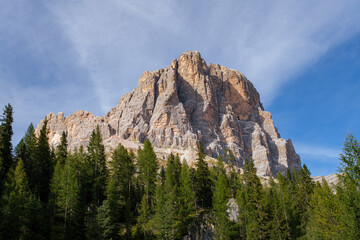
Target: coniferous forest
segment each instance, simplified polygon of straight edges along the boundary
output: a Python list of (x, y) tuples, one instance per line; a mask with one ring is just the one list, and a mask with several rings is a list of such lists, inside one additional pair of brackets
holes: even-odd
[(60, 145), (54, 150), (48, 144), (46, 119), (39, 134), (35, 135), (32, 123), (16, 148), (12, 144), (13, 109), (9, 103), (4, 109), (0, 124), (0, 239), (191, 239), (360, 239), (360, 143), (350, 133), (345, 140), (343, 152), (340, 156), (339, 181), (337, 185), (330, 185), (323, 179), (322, 183), (315, 183), (310, 176), (310, 171), (304, 164), (300, 171), (289, 169), (284, 176), (279, 173), (276, 179), (262, 180), (256, 175), (256, 170), (251, 160), (246, 161), (241, 175), (232, 167), (233, 159), (230, 150), (225, 156), (219, 157), (216, 167), (210, 167), (205, 160), (204, 148), (200, 142), (197, 158), (193, 167), (180, 160), (179, 156), (169, 155), (165, 167), (160, 165), (150, 142), (145, 140), (144, 146), (135, 153), (119, 145), (107, 160), (99, 128), (93, 130), (87, 149), (81, 148), (69, 153), (67, 149), (67, 135), (63, 133)]

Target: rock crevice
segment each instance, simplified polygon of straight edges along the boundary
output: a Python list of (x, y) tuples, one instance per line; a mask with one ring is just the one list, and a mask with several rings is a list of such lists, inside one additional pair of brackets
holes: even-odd
[[(65, 118), (61, 112), (57, 115), (51, 113), (47, 115), (49, 132), (49, 141), (54, 146), (58, 145), (63, 131), (67, 131), (69, 149), (73, 150), (82, 146), (87, 146), (92, 130), (99, 124), (106, 149), (109, 152), (121, 143), (127, 147), (135, 149), (146, 139), (150, 140), (160, 156), (164, 156), (172, 151), (190, 160), (195, 156), (198, 142), (202, 141), (209, 156), (215, 158), (224, 153), (225, 149), (231, 149), (236, 158), (236, 166), (241, 167), (246, 159), (253, 159), (260, 176), (275, 176), (278, 171), (285, 172), (287, 168), (300, 169), (300, 158), (296, 153), (290, 140), (281, 139), (269, 112), (264, 111), (259, 95), (252, 83), (242, 74), (238, 71), (214, 64), (207, 64), (201, 57), (200, 53), (195, 51), (186, 51), (179, 58), (172, 61), (171, 65), (163, 69), (144, 73), (140, 78), (137, 88), (122, 97), (116, 107), (112, 109), (103, 117), (97, 117), (87, 111), (78, 111)], [(41, 121), (36, 131), (41, 128)]]

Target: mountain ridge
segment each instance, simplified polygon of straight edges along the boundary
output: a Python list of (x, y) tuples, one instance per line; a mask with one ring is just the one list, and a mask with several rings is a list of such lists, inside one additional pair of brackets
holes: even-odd
[[(191, 162), (195, 160), (198, 142), (202, 140), (207, 154), (214, 158), (224, 154), (225, 149), (230, 149), (234, 153), (236, 166), (241, 167), (246, 159), (252, 158), (260, 176), (276, 176), (278, 171), (285, 173), (287, 168), (299, 169), (301, 165), (300, 157), (296, 153), (291, 141), (282, 139), (273, 123), (271, 114), (265, 111), (260, 100), (260, 96), (251, 82), (241, 72), (215, 64), (207, 64), (198, 51), (186, 51), (177, 59), (173, 60), (168, 67), (153, 71), (145, 71), (140, 78), (137, 86), (133, 91), (122, 96), (117, 105), (102, 117), (98, 117), (86, 111), (78, 111), (66, 117), (61, 112), (57, 115), (51, 113), (47, 115), (49, 143), (54, 146), (59, 145), (61, 133), (65, 131), (68, 135), (69, 150), (87, 145), (92, 130), (99, 124), (106, 150), (110, 152), (120, 143), (129, 148), (136, 149), (147, 139), (151, 141), (159, 157), (163, 158), (171, 152), (177, 153)], [(42, 120), (36, 128), (37, 133), (42, 125)]]

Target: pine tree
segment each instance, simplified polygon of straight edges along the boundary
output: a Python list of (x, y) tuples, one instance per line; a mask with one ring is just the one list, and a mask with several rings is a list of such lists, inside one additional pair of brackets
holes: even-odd
[(154, 222), (154, 226), (158, 234), (161, 239), (174, 239), (173, 229), (175, 224), (175, 220), (176, 212), (175, 207), (171, 198), (173, 197), (172, 193), (165, 192), (169, 189), (166, 186), (169, 180), (169, 176), (167, 173), (165, 179), (165, 184), (158, 184), (156, 188), (155, 197), (155, 202), (154, 209), (155, 207)]
[(64, 226), (65, 238), (68, 239), (81, 239), (84, 237), (82, 233), (84, 230), (84, 210), (83, 200), (81, 194), (81, 186), (79, 180), (79, 171), (81, 170), (78, 165), (76, 156), (71, 156), (66, 159), (64, 169), (62, 174), (59, 204), (61, 204), (62, 209), (64, 209), (64, 218), (65, 222)]
[(283, 212), (281, 213), (284, 218), (283, 227), (283, 235), (287, 235), (287, 239), (295, 239), (300, 220), (300, 218), (297, 213), (297, 206), (295, 203), (294, 198), (296, 195), (294, 190), (296, 186), (292, 180), (292, 177), (290, 171), (287, 171), (287, 177), (285, 177), (279, 172), (277, 176), (278, 182), (279, 194), (280, 210)]
[(12, 106), (9, 104), (5, 106), (4, 112), (0, 119), (1, 124), (0, 125), (0, 195), (1, 195), (3, 188), (3, 184), (9, 170), (14, 164), (13, 163), (13, 158), (12, 151), (13, 149), (11, 140), (12, 138), (13, 132), (12, 128), (13, 118), (13, 111)]
[(46, 209), (46, 205), (39, 198), (39, 197), (34, 194), (30, 194), (30, 196), (25, 206), (25, 219), (24, 230), (25, 235), (24, 239), (39, 240), (44, 240), (49, 239), (49, 227), (48, 223), (49, 219), (47, 215)]
[(113, 214), (108, 200), (104, 200), (102, 205), (97, 209), (97, 220), (99, 227), (101, 230), (101, 239), (111, 239), (113, 240), (118, 239), (117, 225), (113, 219), (112, 218)]
[(35, 170), (33, 173), (34, 179), (36, 183), (35, 192), (40, 198), (40, 201), (47, 202), (49, 198), (50, 188), (50, 182), (52, 177), (53, 169), (53, 160), (51, 157), (51, 152), (47, 135), (47, 125), (48, 121), (45, 117), (42, 128), (41, 128), (36, 148), (35, 165)]
[(142, 193), (147, 196), (141, 200), (146, 199), (148, 203), (150, 209), (153, 205), (153, 197), (155, 192), (158, 166), (158, 162), (155, 153), (149, 140), (144, 141), (144, 149), (138, 149), (137, 161), (139, 174), (139, 178), (141, 183), (142, 189)]
[(208, 165), (205, 161), (205, 152), (201, 140), (199, 143), (198, 155), (197, 160), (195, 164), (196, 168), (195, 177), (196, 181), (195, 183), (196, 195), (197, 203), (198, 207), (205, 209), (210, 209), (212, 205), (212, 189), (210, 177), (210, 173)]
[(242, 201), (246, 202), (240, 204), (246, 208), (240, 211), (245, 211), (246, 215), (246, 223), (245, 221), (246, 229), (246, 239), (267, 239), (269, 234), (268, 227), (268, 215), (266, 211), (266, 202), (265, 193), (262, 185), (259, 178), (256, 174), (256, 169), (252, 161), (247, 161), (243, 168), (244, 168), (244, 173), (243, 175), (245, 188), (244, 189), (244, 195)]
[[(278, 184), (270, 177), (269, 182), (269, 186), (266, 190), (268, 208), (269, 218), (269, 224), (270, 228), (269, 231), (270, 239), (289, 239), (290, 233), (290, 229), (288, 220), (287, 211), (285, 207), (284, 201), (282, 197), (283, 193), (280, 188)], [(279, 178), (283, 177), (279, 172), (278, 177)]]
[(120, 144), (114, 151), (111, 158), (110, 165), (111, 177), (107, 187), (107, 202), (103, 204), (104, 209), (109, 209), (109, 215), (106, 219), (106, 228), (104, 232), (105, 233), (114, 239), (118, 238), (120, 224), (125, 226), (125, 237), (129, 239), (131, 236), (130, 228), (133, 218), (132, 212), (135, 210), (135, 181), (134, 176), (135, 172), (134, 159), (134, 155), (130, 153)]
[(360, 144), (355, 137), (351, 134), (349, 134), (346, 138), (344, 145), (343, 153), (339, 155), (341, 160), (340, 164), (339, 173), (341, 173), (340, 178), (346, 178), (348, 179), (355, 184), (355, 185), (360, 186)]
[(308, 215), (310, 210), (310, 202), (313, 191), (315, 185), (311, 178), (311, 174), (306, 165), (304, 164), (300, 171), (293, 170), (295, 188), (294, 189), (294, 194), (292, 194), (293, 198), (293, 203), (292, 203), (294, 211), (294, 219), (292, 222), (297, 226), (292, 228), (294, 232), (293, 235), (294, 237), (299, 238), (306, 234), (306, 227), (308, 219)]
[(59, 204), (61, 191), (63, 186), (62, 181), (63, 174), (65, 162), (63, 166), (60, 162), (57, 162), (55, 167), (54, 170), (53, 176), (51, 180), (50, 187), (50, 200), (49, 200), (52, 211), (52, 239), (64, 239), (64, 229), (65, 223), (64, 212), (62, 208), (62, 205)]
[(229, 183), (230, 193), (232, 198), (235, 198), (236, 196), (237, 191), (241, 188), (241, 183), (240, 176), (236, 171), (234, 167), (231, 170), (229, 178)]
[(158, 184), (155, 197), (156, 201), (155, 210), (155, 225), (161, 236), (165, 239), (175, 239), (180, 233), (179, 229), (180, 225), (179, 218), (179, 182), (181, 165), (180, 160), (178, 156), (176, 157), (171, 153), (167, 160), (165, 176), (165, 180), (163, 184)]
[(339, 183), (336, 190), (337, 191), (337, 195), (342, 204), (342, 223), (344, 224), (343, 237), (347, 239), (360, 239), (360, 144), (357, 140), (353, 135), (349, 134), (346, 138), (344, 145), (343, 153), (340, 156), (340, 165), (338, 177), (339, 177)]
[(27, 179), (22, 160), (19, 158), (15, 171), (12, 169), (9, 171), (4, 195), (2, 197), (3, 203), (1, 223), (1, 239), (19, 239), (23, 238), (26, 234), (24, 227), (25, 223), (25, 206), (29, 198), (30, 194), (30, 190), (28, 184)]
[(91, 175), (92, 183), (92, 203), (96, 206), (100, 206), (105, 198), (105, 194), (107, 178), (108, 175), (106, 163), (106, 158), (104, 145), (102, 144), (102, 140), (99, 125), (95, 128), (97, 129), (92, 132), (88, 147), (88, 162), (89, 170)]
[(65, 132), (63, 132), (61, 138), (60, 143), (56, 150), (55, 157), (55, 163), (59, 162), (62, 165), (64, 165), (67, 157), (68, 155), (67, 147), (68, 145), (67, 140), (67, 136)]
[(151, 235), (150, 228), (149, 230), (148, 224), (151, 213), (151, 209), (149, 205), (149, 201), (147, 197), (147, 194), (143, 194), (139, 207), (138, 211), (139, 213), (139, 215), (137, 219), (137, 229), (135, 235), (137, 235), (137, 238), (135, 239), (149, 239)]
[(236, 202), (238, 206), (238, 225), (239, 235), (239, 239), (244, 240), (247, 238), (246, 231), (247, 224), (248, 220), (247, 215), (247, 206), (246, 208), (247, 200), (247, 196), (246, 191), (244, 186), (241, 187), (241, 188), (237, 190), (236, 197)]
[[(218, 175), (215, 187), (213, 198), (213, 206), (215, 218), (215, 227), (216, 239), (226, 240), (231, 238), (232, 233), (232, 225), (229, 219), (227, 214), (228, 206), (227, 204), (230, 197), (230, 194), (228, 182), (226, 175), (220, 167), (220, 171)], [(221, 168), (221, 163), (220, 166)]]
[(314, 189), (314, 193), (311, 199), (310, 204), (311, 209), (309, 217), (309, 221), (307, 227), (307, 239), (354, 239), (352, 238), (347, 238), (342, 234), (343, 226), (341, 222), (341, 217), (342, 213), (340, 205), (335, 196), (332, 190), (325, 180), (324, 177), (320, 186), (320, 184)]
[(35, 192), (35, 188), (36, 182), (35, 177), (34, 179), (36, 172), (36, 150), (37, 140), (35, 134), (35, 130), (33, 124), (30, 124), (25, 134), (25, 135), (21, 140), (16, 148), (16, 158), (19, 159), (21, 158), (23, 161), (30, 188), (32, 192)]
[(191, 223), (195, 217), (196, 212), (195, 211), (195, 197), (194, 184), (191, 179), (190, 169), (185, 159), (182, 165), (179, 180), (180, 183), (179, 188), (179, 200), (180, 204), (179, 209), (179, 223), (180, 221), (179, 232), (183, 235), (187, 234), (190, 235), (191, 230), (189, 227)]

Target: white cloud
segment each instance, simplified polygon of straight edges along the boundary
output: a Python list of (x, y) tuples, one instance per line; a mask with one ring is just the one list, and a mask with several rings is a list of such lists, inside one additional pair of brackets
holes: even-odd
[(81, 1), (59, 2), (48, 5), (58, 18), (64, 32), (73, 44), (79, 56), (81, 64), (88, 69), (104, 111), (108, 110), (121, 95), (136, 86), (136, 82), (141, 72), (166, 66), (184, 50), (199, 50), (205, 56), (210, 56), (213, 60), (241, 71), (252, 81), (260, 92), (265, 105), (269, 105), (283, 83), (287, 81), (322, 56), (327, 50), (359, 32), (360, 16), (357, 11), (360, 5), (358, 1), (269, 1), (184, 1), (178, 2), (169, 0), (163, 1), (113, 1), (79, 0)]
[(65, 34), (73, 44), (74, 48), (79, 56), (80, 64), (87, 68), (88, 70), (103, 112), (104, 113), (114, 106), (121, 95), (129, 91), (136, 86), (136, 83), (142, 72), (148, 70), (148, 67), (159, 68), (159, 64), (162, 60), (158, 58), (158, 54), (155, 53), (150, 43), (158, 37), (153, 31), (163, 31), (170, 34), (175, 34), (180, 23), (172, 11), (171, 2), (167, 1), (110, 1), (105, 3), (97, 1), (79, 1), (68, 4), (60, 2), (48, 6), (58, 18)]
[[(141, 0), (118, 0), (100, 1), (94, 0), (42, 1), (34, 2), (5, 0), (0, 3), (0, 29), (2, 33), (0, 37), (0, 101), (5, 104), (10, 100), (18, 102), (17, 112), (24, 112), (23, 121), (33, 121), (50, 111), (62, 111), (70, 113), (76, 108), (89, 110), (101, 115), (114, 106), (122, 95), (135, 87), (142, 72), (167, 66), (175, 58), (185, 50), (199, 50), (208, 62), (212, 61), (241, 71), (254, 83), (260, 94), (265, 105), (269, 105), (283, 84), (322, 56), (325, 52), (359, 32), (360, 24), (360, 16), (358, 12), (360, 2), (356, 0), (331, 1), (327, 0), (312, 1), (308, 0), (298, 1), (281, 0), (277, 1), (256, 0), (232, 1), (186, 1), (164, 0), (151, 1)], [(8, 58), (14, 58), (13, 62), (7, 63)], [(99, 106), (102, 110), (93, 110)]]
[(320, 146), (297, 143), (295, 144), (297, 153), (301, 156), (304, 156), (309, 157), (316, 160), (329, 162), (333, 161), (337, 162), (339, 158), (340, 152), (341, 154), (341, 149), (337, 149)]

